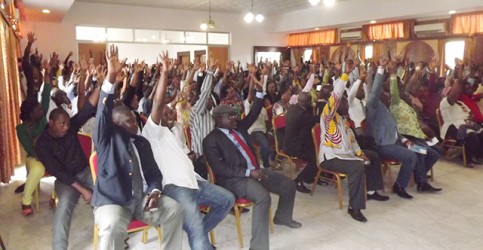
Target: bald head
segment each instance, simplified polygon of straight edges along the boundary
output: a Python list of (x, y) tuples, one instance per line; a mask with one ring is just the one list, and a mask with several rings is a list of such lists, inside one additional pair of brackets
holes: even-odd
[(301, 92), (298, 96), (298, 101), (299, 105), (304, 106), (302, 107), (306, 107), (310, 106), (311, 96), (306, 92)]

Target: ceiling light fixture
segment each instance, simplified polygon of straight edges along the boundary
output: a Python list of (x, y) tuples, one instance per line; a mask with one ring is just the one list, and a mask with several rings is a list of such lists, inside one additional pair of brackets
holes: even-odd
[(376, 20), (371, 20), (370, 22), (371, 24), (375, 24), (376, 22)]
[(308, 2), (313, 6), (315, 6), (319, 4), (320, 2), (320, 0), (309, 0)]
[(210, 29), (210, 30), (214, 30), (215, 28), (215, 23), (211, 18), (211, 0), (209, 0), (209, 16), (208, 20), (206, 20), (200, 24), (200, 29), (204, 31)]
[(323, 4), (327, 7), (330, 7), (334, 5), (335, 4), (335, 0), (323, 0)]
[(264, 18), (265, 17), (261, 14), (260, 13), (256, 14), (253, 13), (253, 0), (251, 2), (251, 11), (246, 14), (245, 15), (243, 20), (247, 23), (252, 23), (254, 19), (255, 20), (259, 23), (263, 22)]
[(455, 10), (451, 10), (447, 13), (451, 14), (451, 15), (456, 13), (456, 11)]
[(47, 14), (51, 13), (50, 12), (50, 10), (48, 9), (42, 9), (42, 13)]

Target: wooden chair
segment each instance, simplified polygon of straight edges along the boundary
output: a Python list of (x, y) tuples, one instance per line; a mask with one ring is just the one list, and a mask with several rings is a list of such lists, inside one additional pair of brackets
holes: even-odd
[[(444, 151), (444, 154), (446, 158), (450, 158), (448, 154), (448, 149), (453, 149), (458, 151), (462, 154), (463, 158), (464, 165), (466, 168), (467, 164), (467, 160), (466, 155), (464, 143), (463, 145), (457, 145), (457, 142), (455, 138), (442, 138), (443, 140), (441, 144), (442, 147)], [(444, 122), (443, 121), (441, 113), (439, 108), (437, 109), (436, 110), (436, 115), (439, 128), (441, 130), (442, 127)]]
[(189, 126), (182, 129), (185, 131), (183, 131), (186, 141), (187, 146), (189, 150), (193, 150), (192, 147), (192, 137), (190, 128)]
[(282, 129), (286, 127), (286, 119), (285, 114), (281, 114), (281, 115), (274, 116), (272, 119), (272, 127), (274, 135), (275, 143), (275, 150), (276, 152), (275, 161), (278, 162), (280, 157), (284, 158), (288, 160), (290, 164), (289, 171), (289, 177), (292, 178), (294, 173), (294, 172), (298, 170), (298, 165), (299, 161), (298, 157), (290, 156), (283, 151), (280, 147), (279, 145), (280, 145), (279, 139), (277, 135), (277, 130)]
[[(336, 185), (338, 192), (338, 198), (339, 208), (342, 209), (343, 207), (343, 196), (341, 183), (341, 179), (346, 178), (348, 175), (341, 173), (332, 171), (324, 169), (318, 165), (318, 171), (311, 188), (311, 196), (314, 193), (317, 186), (317, 182), (320, 178), (328, 182)], [(317, 124), (311, 129), (313, 142), (314, 143), (315, 151), (316, 162), (318, 162), (319, 147), (321, 142), (320, 137), (321, 129), (319, 124)], [(323, 172), (327, 175), (322, 175)]]
[[(245, 198), (237, 198), (235, 201), (234, 207), (235, 221), (236, 219), (237, 234), (240, 248), (243, 248), (243, 237), (242, 233), (240, 216), (243, 209), (243, 208), (247, 208), (253, 206), (254, 204), (253, 202)], [(215, 177), (214, 173), (207, 160), (205, 158), (206, 167), (207, 165), (208, 174), (208, 178), (211, 183), (215, 183)], [(274, 231), (274, 226), (273, 224), (271, 208), (269, 208), (269, 220), (270, 232), (273, 233)], [(211, 231), (210, 233), (210, 238), (211, 236)]]
[[(148, 236), (148, 230), (151, 226), (140, 221), (133, 219), (129, 224), (127, 228), (127, 232), (130, 233), (142, 231), (142, 242), (147, 244)], [(96, 181), (97, 173), (98, 169), (96, 152), (94, 151), (91, 155), (89, 160), (92, 177), (94, 184)], [(95, 223), (93, 233), (93, 250), (97, 250), (99, 242), (99, 228)], [(158, 237), (159, 244), (161, 248), (162, 234), (160, 226), (156, 226)]]
[[(92, 151), (93, 146), (92, 141), (90, 134), (79, 132), (77, 135), (79, 141), (84, 152), (86, 156), (86, 158), (89, 158)], [(33, 197), (36, 210), (38, 213), (40, 211), (39, 198), (40, 182), (39, 184), (34, 191)], [(51, 209), (55, 209), (58, 202), (58, 198), (54, 187), (49, 203), (49, 205)], [(46, 172), (42, 178), (47, 178), (53, 176)]]

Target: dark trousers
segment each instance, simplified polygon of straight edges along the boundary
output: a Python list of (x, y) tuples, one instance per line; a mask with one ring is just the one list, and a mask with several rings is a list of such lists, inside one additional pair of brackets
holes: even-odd
[(311, 146), (309, 146), (303, 147), (303, 150), (299, 152), (290, 152), (288, 151), (286, 152), (288, 155), (298, 157), (298, 158), (307, 162), (307, 164), (295, 179), (295, 181), (303, 181), (308, 183), (312, 183), (313, 182), (318, 169), (317, 168), (315, 150), (312, 144)]
[[(466, 134), (464, 140), (462, 141), (458, 141), (459, 146), (460, 145), (464, 145), (465, 149), (466, 159), (469, 161), (475, 158), (476, 157), (480, 157), (482, 156), (483, 142), (483, 135), (472, 132)], [(446, 138), (455, 138), (457, 137), (458, 129), (453, 125), (451, 125), (448, 129), (446, 136)]]
[(232, 182), (227, 183), (225, 188), (233, 192), (237, 198), (243, 197), (248, 199), (255, 203), (253, 210), (250, 249), (269, 250), (269, 211), (271, 204), (271, 200), (270, 193), (274, 193), (279, 195), (279, 199), (277, 209), (274, 218), (279, 221), (284, 222), (288, 222), (292, 220), (293, 211), (296, 188), (295, 183), (289, 178), (277, 172), (267, 169), (261, 169), (268, 176), (267, 180), (262, 181), (258, 181), (252, 178), (238, 178)]

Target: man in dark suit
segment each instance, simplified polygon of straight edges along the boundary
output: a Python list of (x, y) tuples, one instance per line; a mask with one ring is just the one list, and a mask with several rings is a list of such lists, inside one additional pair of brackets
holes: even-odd
[(312, 183), (317, 172), (316, 157), (312, 139), (311, 130), (314, 125), (319, 122), (319, 117), (312, 114), (311, 97), (306, 91), (299, 94), (297, 104), (290, 106), (287, 111), (286, 116), (286, 125), (283, 145), (283, 149), (288, 155), (297, 157), (307, 162), (306, 166), (295, 179), (297, 191), (304, 193), (310, 193), (309, 189), (303, 183)]
[(285, 225), (292, 228), (300, 228), (302, 224), (292, 219), (295, 194), (295, 183), (285, 176), (269, 169), (261, 169), (253, 152), (255, 152), (251, 143), (247, 130), (258, 116), (263, 104), (263, 97), (261, 84), (256, 84), (257, 94), (250, 112), (243, 120), (237, 121), (236, 109), (228, 105), (219, 105), (213, 111), (216, 127), (203, 141), (203, 149), (205, 157), (215, 173), (217, 184), (233, 192), (237, 198), (247, 198), (255, 203), (253, 211), (252, 224), (252, 236), (249, 249), (269, 249), (269, 211), (271, 204), (270, 191), (280, 196), (277, 210), (274, 219), (275, 224)]
[[(182, 208), (171, 198), (161, 195), (162, 176), (156, 163), (149, 142), (141, 136), (136, 135), (138, 129), (135, 115), (131, 109), (123, 105), (114, 105), (114, 82), (117, 74), (121, 71), (122, 64), (118, 59), (117, 47), (111, 46), (109, 55), (107, 53), (108, 75), (103, 84), (96, 117), (96, 128), (93, 139), (97, 151), (98, 167), (98, 174), (91, 204), (95, 207), (94, 212), (95, 222), (99, 229), (100, 241), (100, 249), (125, 249), (124, 241), (127, 237), (127, 227), (132, 218), (154, 226), (163, 225), (163, 236), (162, 249), (181, 249), (182, 231)], [(145, 181), (147, 188), (143, 188)]]

